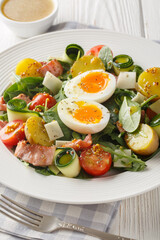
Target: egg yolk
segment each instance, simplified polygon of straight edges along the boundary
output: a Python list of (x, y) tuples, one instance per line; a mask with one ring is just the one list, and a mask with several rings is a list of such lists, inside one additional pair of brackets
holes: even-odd
[(102, 117), (102, 112), (97, 106), (93, 105), (82, 105), (82, 106), (75, 110), (73, 114), (72, 113), (73, 118), (74, 118), (80, 122), (83, 123), (88, 124), (92, 124), (99, 123), (101, 121)]
[(99, 92), (103, 90), (107, 87), (109, 80), (110, 80), (108, 74), (103, 72), (91, 72), (81, 79), (81, 82), (79, 84), (80, 88), (84, 91), (88, 93), (95, 93)]

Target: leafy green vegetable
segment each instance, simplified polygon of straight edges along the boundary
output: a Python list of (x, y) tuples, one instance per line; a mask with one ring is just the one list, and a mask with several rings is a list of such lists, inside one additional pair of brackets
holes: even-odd
[(119, 112), (119, 120), (122, 125), (123, 128), (128, 132), (134, 132), (138, 127), (140, 122), (141, 116), (141, 109), (140, 105), (136, 102), (131, 101), (129, 98), (126, 97), (125, 96)]
[(38, 173), (46, 176), (53, 175), (53, 174), (49, 169), (48, 167), (43, 167), (45, 168), (41, 167), (34, 167), (36, 172)]
[(29, 77), (27, 78), (21, 79), (21, 80), (15, 83), (5, 90), (4, 94), (3, 95), (5, 102), (7, 102), (13, 98), (13, 97), (17, 96), (22, 93), (23, 93), (31, 98), (37, 93), (41, 92), (45, 92), (50, 93), (49, 89), (45, 87), (42, 85), (43, 79), (44, 78), (36, 77)]
[(63, 132), (64, 135), (65, 136), (59, 139), (64, 140), (68, 140), (70, 141), (72, 137), (72, 130), (67, 127), (61, 120), (59, 117), (57, 110), (57, 103), (55, 106), (48, 110), (49, 111), (44, 112), (43, 117), (44, 120), (46, 120), (44, 121), (48, 123), (52, 121), (52, 120), (56, 120), (59, 124)]
[(144, 71), (143, 68), (138, 65), (134, 65), (133, 73), (134, 72), (136, 72), (136, 79), (138, 80), (139, 75)]
[[(146, 166), (145, 162), (140, 159), (134, 154), (130, 155), (132, 156), (127, 155), (124, 151), (120, 152), (116, 152), (115, 149), (112, 148), (108, 146), (104, 146), (104, 144), (102, 144), (102, 148), (106, 151), (110, 153), (111, 153), (112, 156), (116, 155), (117, 156), (120, 158), (126, 158), (128, 160), (127, 165), (131, 165), (131, 167), (126, 167), (126, 170), (131, 171), (141, 171), (145, 169), (146, 167)], [(118, 148), (121, 149), (121, 147)]]
[(0, 115), (0, 120), (3, 121), (8, 121), (8, 117), (7, 113), (3, 113), (5, 114)]
[(149, 125), (152, 127), (155, 127), (160, 125), (160, 114), (157, 114), (156, 116), (151, 119), (153, 120), (151, 120)]
[(110, 120), (112, 124), (115, 124), (118, 120), (119, 107), (116, 102), (115, 99), (115, 95), (113, 95), (110, 99), (103, 103), (103, 104), (110, 112)]
[(103, 46), (99, 52), (98, 56), (102, 61), (103, 62), (106, 69), (106, 70), (110, 70), (112, 68), (113, 62), (113, 57), (111, 49), (107, 46), (104, 46), (104, 48)]
[(158, 97), (158, 95), (154, 95), (152, 96), (145, 101), (141, 104), (141, 107), (148, 107), (150, 105), (148, 103), (154, 99)]
[(70, 65), (69, 63), (64, 61), (58, 60), (58, 61), (62, 66), (64, 71), (69, 71), (71, 67), (71, 63)]
[(66, 83), (66, 80), (65, 83), (64, 81), (60, 90), (54, 97), (56, 100), (58, 102), (66, 98), (64, 91), (64, 87)]
[(82, 136), (80, 136), (82, 135), (78, 133), (73, 131), (72, 134), (73, 139), (81, 139)]
[(79, 179), (89, 179), (94, 177), (88, 174), (81, 168), (81, 170), (79, 174), (76, 178)]

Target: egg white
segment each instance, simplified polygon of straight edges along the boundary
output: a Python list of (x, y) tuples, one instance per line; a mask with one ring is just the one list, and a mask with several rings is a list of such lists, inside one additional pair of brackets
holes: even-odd
[[(70, 97), (75, 97), (79, 98), (86, 100), (91, 100), (95, 101), (99, 103), (103, 103), (104, 102), (112, 96), (116, 88), (116, 80), (115, 76), (103, 70), (92, 70), (83, 73), (68, 81), (67, 82), (64, 88), (65, 95), (69, 98)], [(102, 72), (107, 73), (110, 80), (109, 81), (105, 89), (102, 90), (96, 93), (89, 93), (84, 91), (79, 85), (79, 84), (81, 81), (81, 79), (90, 73), (92, 72)]]
[[(57, 108), (58, 114), (62, 122), (69, 128), (79, 133), (84, 134), (93, 134), (102, 131), (107, 125), (109, 121), (110, 117), (110, 113), (108, 109), (102, 105), (94, 101), (84, 100), (81, 98), (66, 98), (68, 99), (61, 100), (58, 104)], [(102, 116), (101, 120), (97, 123), (88, 123), (90, 124), (83, 123), (73, 117), (72, 114), (75, 110), (79, 108), (77, 104), (74, 102), (80, 102), (78, 101), (83, 101), (86, 103), (84, 104), (94, 105), (99, 108), (102, 112)]]

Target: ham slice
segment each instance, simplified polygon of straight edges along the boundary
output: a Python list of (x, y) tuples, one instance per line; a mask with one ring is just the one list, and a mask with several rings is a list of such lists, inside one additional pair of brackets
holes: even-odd
[(48, 71), (53, 74), (53, 75), (57, 77), (61, 75), (62, 75), (63, 71), (63, 68), (61, 64), (55, 59), (53, 60), (52, 60), (48, 63), (47, 64), (42, 66), (39, 70), (40, 74), (41, 73), (44, 77), (47, 71)]
[(24, 100), (27, 104), (31, 102), (30, 98), (24, 94), (19, 94), (19, 95), (13, 98), (14, 99), (19, 99)]
[(48, 166), (52, 164), (55, 151), (56, 147), (57, 146), (53, 146), (49, 147), (43, 146), (36, 144), (27, 144), (27, 141), (20, 141), (17, 145), (15, 152), (15, 156), (35, 166)]
[(0, 111), (7, 111), (7, 105), (4, 100), (3, 96), (1, 96), (0, 99)]
[(87, 148), (91, 146), (92, 144), (92, 139), (91, 134), (88, 134), (85, 138), (84, 140), (80, 139), (75, 139), (71, 142), (63, 145), (62, 147), (67, 147), (72, 148), (76, 151), (82, 150)]

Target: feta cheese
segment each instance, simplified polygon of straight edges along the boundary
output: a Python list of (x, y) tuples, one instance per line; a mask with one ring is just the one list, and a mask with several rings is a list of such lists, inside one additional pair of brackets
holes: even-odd
[(54, 95), (58, 93), (62, 86), (62, 81), (58, 78), (48, 71), (47, 72), (45, 76), (43, 81), (43, 85), (47, 87), (53, 94)]
[(57, 121), (53, 121), (44, 125), (48, 134), (49, 138), (51, 141), (55, 140), (64, 136), (64, 135)]
[(120, 73), (117, 80), (117, 88), (126, 89), (135, 89), (136, 81), (136, 72), (120, 72)]

